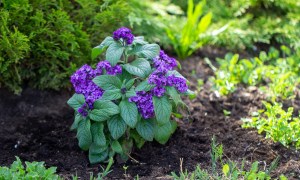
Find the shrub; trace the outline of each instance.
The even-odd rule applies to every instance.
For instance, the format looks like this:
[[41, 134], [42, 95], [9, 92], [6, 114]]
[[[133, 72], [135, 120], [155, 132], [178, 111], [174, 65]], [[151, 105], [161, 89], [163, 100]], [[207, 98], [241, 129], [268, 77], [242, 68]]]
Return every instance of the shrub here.
[[91, 163], [102, 162], [116, 153], [120, 154], [122, 158], [126, 159], [129, 155], [134, 143], [140, 148], [147, 141], [151, 141], [155, 140], [164, 145], [176, 128], [176, 121], [170, 120], [172, 112], [176, 112], [177, 107], [184, 104], [181, 99], [180, 94], [191, 94], [187, 85], [187, 81], [180, 73], [173, 69], [177, 66], [177, 61], [164, 53], [157, 44], [150, 44], [142, 39], [144, 37], [134, 37], [129, 29], [123, 27], [114, 32], [112, 37], [108, 37], [98, 46], [93, 49], [92, 54], [92, 58], [99, 56], [102, 52], [106, 50], [105, 61], [100, 61], [97, 65], [95, 69], [87, 65], [83, 66], [72, 75], [71, 80], [76, 92], [67, 103], [75, 110], [75, 120], [71, 129], [77, 129], [77, 137], [79, 142], [79, 146], [84, 150], [89, 150], [89, 159]]
[[61, 179], [56, 173], [56, 167], [52, 167], [48, 168], [45, 167], [44, 162], [25, 162], [26, 167], [24, 167], [21, 161], [18, 157], [16, 157], [16, 161], [14, 161], [10, 167], [11, 168], [5, 167], [0, 167], [0, 179], [6, 179], [4, 180], [13, 179], [23, 180], [32, 179], [39, 179], [44, 180], [48, 179], [55, 180]]

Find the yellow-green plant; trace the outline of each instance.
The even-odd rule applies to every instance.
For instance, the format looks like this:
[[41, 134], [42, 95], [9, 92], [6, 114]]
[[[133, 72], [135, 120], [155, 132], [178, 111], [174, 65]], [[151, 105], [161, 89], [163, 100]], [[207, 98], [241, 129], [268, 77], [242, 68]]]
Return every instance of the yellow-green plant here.
[[205, 0], [201, 1], [195, 7], [193, 0], [189, 0], [188, 3], [187, 18], [185, 22], [182, 27], [180, 24], [176, 24], [176, 27], [171, 27], [166, 29], [167, 34], [176, 53], [181, 60], [189, 56], [196, 50], [201, 47], [205, 44], [207, 40], [207, 36], [203, 36], [209, 26], [211, 22], [212, 17], [212, 13], [210, 12], [204, 15], [203, 8], [207, 2]]
[[261, 133], [265, 133], [267, 138], [271, 138], [274, 142], [279, 142], [285, 146], [294, 146], [299, 149], [300, 147], [300, 117], [293, 117], [293, 107], [291, 107], [286, 111], [282, 109], [282, 105], [278, 103], [271, 104], [267, 102], [263, 102], [264, 106], [265, 106], [266, 110], [261, 110], [257, 113], [254, 114], [252, 118], [244, 118], [242, 119], [244, 123], [242, 126], [244, 128], [256, 128], [259, 134]]

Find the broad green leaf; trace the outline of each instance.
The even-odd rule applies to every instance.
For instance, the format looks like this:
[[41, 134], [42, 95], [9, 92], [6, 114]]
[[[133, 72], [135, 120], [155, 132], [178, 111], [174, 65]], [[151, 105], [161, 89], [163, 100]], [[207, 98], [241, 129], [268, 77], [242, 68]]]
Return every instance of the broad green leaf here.
[[120, 60], [125, 48], [119, 43], [117, 42], [113, 42], [115, 43], [110, 44], [106, 52], [106, 60], [109, 61], [112, 66], [115, 66], [119, 60]]
[[93, 79], [93, 82], [100, 87], [105, 90], [110, 90], [121, 89], [122, 83], [118, 77], [110, 75], [100, 75], [102, 76], [98, 76]]
[[80, 94], [75, 94], [68, 100], [67, 104], [71, 107], [77, 111], [85, 102], [85, 100], [84, 95]]
[[144, 145], [145, 141], [146, 140], [142, 138], [136, 130], [131, 129], [130, 134], [130, 138], [131, 136], [134, 140], [136, 145], [139, 149]]
[[103, 42], [99, 45], [93, 48], [92, 51], [92, 55], [91, 53], [92, 60], [93, 60], [103, 52], [107, 46], [108, 46], [114, 42], [114, 39], [111, 37], [106, 37]]
[[228, 174], [230, 169], [228, 164], [224, 164], [226, 165], [223, 165], [222, 171], [225, 177], [227, 177]]
[[123, 153], [122, 147], [118, 141], [116, 140], [112, 142], [111, 146], [114, 151], [120, 154]]
[[138, 56], [150, 59], [152, 59], [159, 55], [160, 48], [159, 45], [155, 44], [146, 44], [142, 46], [135, 46], [131, 52], [132, 54], [136, 54]]
[[154, 135], [154, 126], [152, 121], [148, 119], [149, 120], [140, 119], [142, 120], [138, 122], [136, 126], [136, 129], [140, 136], [144, 138], [145, 140], [149, 141], [153, 141]]
[[125, 122], [121, 117], [122, 116], [117, 115], [112, 117], [107, 121], [108, 128], [111, 134], [111, 135], [114, 139], [118, 139], [125, 133], [127, 126]]
[[154, 89], [155, 85], [149, 84], [147, 80], [146, 80], [142, 82], [134, 89], [137, 91], [150, 91], [153, 87]]
[[174, 87], [167, 86], [166, 88], [167, 92], [171, 97], [175, 103], [176, 105], [177, 106], [180, 102], [181, 104], [182, 100], [179, 93], [177, 91]]
[[125, 85], [126, 89], [129, 89], [133, 86], [136, 79], [135, 78], [133, 79], [129, 79], [131, 80], [127, 81]]
[[160, 98], [153, 96], [153, 99], [154, 109], [157, 121], [160, 125], [162, 125], [168, 122], [169, 122], [171, 114], [172, 108], [171, 104], [166, 96], [164, 96]]
[[118, 106], [111, 101], [105, 100], [98, 100], [93, 103], [94, 108], [89, 114], [89, 116], [92, 120], [97, 121], [104, 121], [108, 119], [112, 116], [120, 113], [120, 110]]
[[124, 66], [122, 67], [128, 71], [126, 72], [130, 72], [129, 73], [140, 77], [145, 78], [151, 73], [151, 70], [150, 63], [146, 60], [142, 58], [139, 58], [129, 64], [122, 65]]
[[73, 130], [78, 128], [78, 125], [80, 121], [84, 119], [79, 113], [76, 113], [74, 121], [70, 129]]
[[99, 146], [105, 146], [106, 144], [106, 140], [103, 130], [104, 127], [102, 123], [96, 122], [97, 123], [93, 123], [91, 127], [91, 131], [93, 138], [93, 143]]
[[89, 152], [89, 160], [91, 164], [99, 163], [100, 162], [104, 162], [108, 157], [108, 150], [107, 146], [98, 146], [94, 144], [93, 143], [90, 147]]
[[90, 120], [86, 119], [83, 121], [79, 122], [78, 128], [77, 131], [77, 138], [79, 142], [79, 147], [84, 150], [88, 150], [90, 146], [92, 143], [91, 125], [91, 124]]
[[131, 89], [127, 91], [125, 95], [127, 98], [134, 96], [136, 96], [136, 91], [135, 93], [134, 89]]
[[134, 128], [137, 122], [138, 118], [138, 110], [136, 105], [134, 104], [136, 103], [129, 102], [128, 99], [125, 99], [121, 101], [119, 105], [120, 109], [120, 112], [121, 116], [126, 123], [126, 124], [132, 128]]
[[154, 129], [154, 136], [155, 140], [159, 142], [161, 144], [165, 144], [167, 142], [171, 135], [173, 131], [172, 124], [169, 122], [168, 122], [163, 125], [156, 124], [155, 128]]
[[143, 36], [136, 36], [138, 37], [134, 37], [133, 44], [140, 44], [145, 45], [143, 44], [147, 44], [149, 43], [145, 41]]
[[112, 90], [108, 90], [104, 91], [103, 96], [102, 94], [101, 100], [116, 100], [122, 97], [122, 95], [120, 89], [116, 89]]

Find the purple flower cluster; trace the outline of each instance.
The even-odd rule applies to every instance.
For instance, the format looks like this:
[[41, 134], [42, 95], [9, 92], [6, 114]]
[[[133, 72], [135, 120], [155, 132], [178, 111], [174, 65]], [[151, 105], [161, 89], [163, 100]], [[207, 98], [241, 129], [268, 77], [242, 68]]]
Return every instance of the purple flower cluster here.
[[141, 114], [144, 119], [148, 119], [154, 117], [154, 107], [152, 99], [152, 93], [150, 92], [140, 91], [136, 93], [137, 95], [130, 98], [129, 97], [129, 102], [135, 102], [138, 108], [138, 110]]
[[[108, 61], [103, 61], [99, 62], [96, 69], [95, 70], [91, 67], [88, 65], [84, 65], [75, 72], [71, 77], [71, 83], [72, 83], [76, 93], [78, 94], [82, 94], [85, 96], [85, 100], [88, 105], [88, 109], [93, 109], [93, 104], [97, 99], [101, 98], [104, 92], [104, 90], [97, 86], [92, 80], [94, 77], [104, 74], [103, 70], [105, 70], [107, 74], [112, 75], [120, 74], [122, 73], [122, 69], [120, 65], [115, 65], [117, 66], [112, 67]], [[86, 108], [87, 109], [86, 105], [83, 105], [78, 111], [81, 115], [86, 116], [87, 114]]]
[[127, 44], [128, 45], [132, 44], [134, 37], [132, 33], [131, 34], [131, 30], [125, 27], [122, 27], [117, 30], [113, 32], [113, 38], [116, 40], [123, 39]]
[[78, 113], [82, 115], [84, 117], [86, 117], [88, 115], [87, 106], [88, 105], [84, 104], [78, 109]]
[[177, 77], [175, 75], [167, 76], [169, 77], [166, 76], [167, 72], [173, 70], [177, 65], [176, 61], [174, 58], [170, 57], [161, 50], [159, 56], [153, 59], [154, 67], [157, 69], [149, 76], [148, 81], [151, 84], [157, 85], [152, 89], [153, 96], [154, 95], [158, 97], [162, 97], [166, 91], [164, 87], [167, 86], [172, 86], [176, 88], [180, 93], [186, 92], [188, 88], [185, 78]]

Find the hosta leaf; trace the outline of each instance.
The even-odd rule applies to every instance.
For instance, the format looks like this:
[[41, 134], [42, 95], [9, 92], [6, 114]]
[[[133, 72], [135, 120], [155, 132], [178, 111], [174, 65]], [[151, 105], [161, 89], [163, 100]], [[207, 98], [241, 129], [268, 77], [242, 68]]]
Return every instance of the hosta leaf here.
[[174, 127], [173, 127], [171, 122], [170, 121], [168, 122], [163, 125], [156, 124], [155, 128], [154, 129], [154, 134], [155, 132], [154, 136], [155, 140], [159, 142], [161, 144], [165, 144], [167, 142], [171, 135], [174, 131]]
[[124, 99], [126, 100], [122, 100], [119, 105], [120, 108], [120, 112], [121, 116], [128, 126], [134, 128], [137, 122], [138, 118], [138, 110], [136, 105], [134, 104], [136, 103], [129, 102], [128, 99]]
[[122, 147], [118, 141], [116, 140], [112, 142], [111, 146], [114, 151], [120, 154], [123, 153]]
[[101, 98], [101, 100], [116, 100], [122, 97], [122, 95], [120, 89], [115, 89], [113, 90], [106, 90], [103, 94]]
[[160, 98], [153, 96], [153, 99], [154, 109], [157, 121], [160, 125], [162, 125], [168, 122], [170, 122], [169, 121], [171, 114], [172, 108], [171, 104], [166, 96], [164, 96]]
[[117, 115], [115, 116], [114, 116], [110, 119], [107, 121], [109, 132], [110, 130], [111, 135], [114, 139], [118, 139], [125, 133], [127, 126], [125, 122], [121, 117], [122, 116]]
[[105, 100], [98, 100], [94, 102], [94, 108], [89, 114], [89, 116], [92, 120], [97, 121], [104, 121], [108, 119], [112, 116], [120, 113], [120, 110], [118, 106], [111, 101]]
[[120, 60], [125, 48], [119, 43], [117, 42], [113, 42], [115, 43], [110, 44], [106, 52], [106, 60], [109, 61], [112, 66], [115, 66], [119, 60]]
[[146, 80], [142, 82], [134, 89], [137, 91], [148, 91], [155, 87], [155, 85], [149, 84], [147, 80]]
[[152, 141], [154, 137], [154, 126], [152, 121], [150, 120], [145, 120], [143, 119], [137, 123], [136, 128], [136, 129], [140, 136], [144, 138], [144, 139], [148, 141]]
[[100, 75], [102, 76], [98, 76], [93, 79], [93, 82], [100, 87], [105, 90], [110, 90], [121, 89], [122, 83], [118, 77], [110, 75]]
[[71, 107], [77, 111], [85, 102], [85, 100], [84, 95], [80, 94], [75, 94], [68, 100], [67, 104]]
[[104, 127], [102, 123], [99, 123], [97, 122], [92, 124], [91, 131], [93, 139], [93, 143], [99, 146], [105, 146], [106, 144], [106, 140], [103, 130]]
[[96, 144], [92, 144], [90, 147], [89, 152], [89, 160], [91, 164], [93, 164], [105, 161], [108, 157], [108, 150], [107, 146], [97, 146]]
[[134, 47], [132, 51], [131, 52], [132, 54], [136, 54], [138, 56], [143, 57], [148, 59], [152, 59], [159, 55], [160, 48], [159, 45], [155, 44], [146, 44], [142, 46], [138, 46]]
[[90, 146], [92, 143], [91, 125], [91, 124], [90, 120], [86, 119], [87, 120], [81, 121], [78, 125], [77, 134], [77, 138], [79, 142], [79, 147], [84, 150], [88, 150]]
[[122, 67], [124, 68], [131, 74], [144, 78], [148, 76], [151, 72], [151, 70], [150, 63], [146, 60], [142, 58], [138, 58], [140, 59], [137, 59], [129, 64], [126, 64]]

